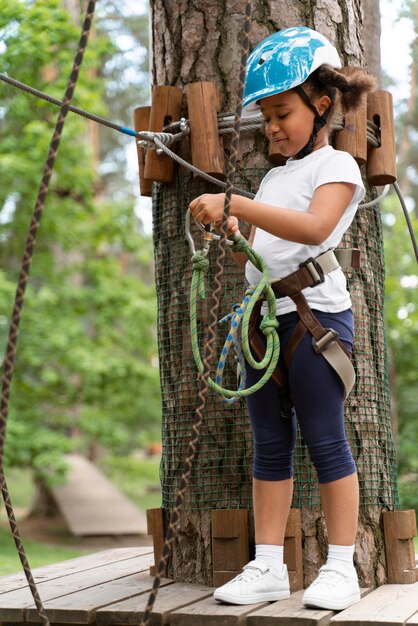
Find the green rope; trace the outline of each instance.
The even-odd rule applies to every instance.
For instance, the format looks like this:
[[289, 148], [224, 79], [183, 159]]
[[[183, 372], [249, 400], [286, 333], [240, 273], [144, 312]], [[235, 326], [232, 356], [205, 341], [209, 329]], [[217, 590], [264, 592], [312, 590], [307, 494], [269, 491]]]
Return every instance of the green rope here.
[[[259, 390], [269, 379], [275, 370], [278, 360], [280, 351], [279, 338], [277, 333], [278, 323], [276, 316], [276, 298], [269, 281], [269, 271], [267, 265], [259, 255], [253, 251], [246, 240], [238, 235], [233, 235], [234, 244], [231, 250], [245, 253], [249, 260], [263, 275], [257, 287], [251, 287], [252, 293], [242, 318], [241, 339], [243, 352], [246, 360], [254, 369], [266, 369], [265, 373], [257, 383], [246, 389], [233, 390], [224, 388], [209, 377], [209, 387], [221, 396], [229, 398], [243, 398]], [[190, 317], [192, 350], [199, 374], [203, 375], [204, 367], [200, 352], [197, 327], [197, 304], [198, 298], [205, 299], [205, 276], [209, 269], [209, 262], [204, 252], [199, 250], [192, 257], [193, 272], [190, 293]], [[256, 303], [260, 299], [267, 300], [268, 311], [263, 317], [260, 328], [266, 338], [266, 350], [262, 360], [258, 361], [254, 358], [250, 348], [249, 337], [249, 325], [251, 314]], [[231, 332], [227, 339], [228, 342], [232, 337]]]

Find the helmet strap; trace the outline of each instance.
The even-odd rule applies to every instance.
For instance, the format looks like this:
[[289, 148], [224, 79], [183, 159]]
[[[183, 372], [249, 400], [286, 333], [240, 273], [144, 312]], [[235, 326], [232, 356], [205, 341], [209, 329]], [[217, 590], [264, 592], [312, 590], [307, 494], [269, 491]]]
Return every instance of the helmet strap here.
[[332, 104], [327, 108], [321, 116], [317, 109], [311, 101], [304, 89], [300, 86], [295, 86], [295, 90], [308, 106], [315, 114], [312, 133], [306, 145], [299, 151], [295, 157], [296, 159], [300, 159], [312, 153], [315, 140], [319, 132], [327, 123], [331, 110]]

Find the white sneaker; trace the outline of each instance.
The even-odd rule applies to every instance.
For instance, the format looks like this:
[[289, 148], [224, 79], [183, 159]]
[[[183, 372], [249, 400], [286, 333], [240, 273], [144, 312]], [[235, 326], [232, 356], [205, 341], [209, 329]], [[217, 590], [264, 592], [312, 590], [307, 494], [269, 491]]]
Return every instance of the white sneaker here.
[[232, 580], [215, 590], [214, 595], [214, 599], [224, 602], [241, 605], [250, 604], [266, 601], [274, 601], [290, 597], [289, 581], [286, 564], [284, 565], [281, 574], [275, 572], [260, 560], [249, 562], [244, 568], [242, 572]]
[[303, 605], [319, 608], [335, 610], [342, 610], [347, 608], [353, 604], [360, 601], [360, 590], [357, 575], [354, 568], [350, 571], [342, 565], [335, 564], [331, 567], [326, 565], [320, 568], [318, 577], [313, 582], [306, 590], [303, 597]]

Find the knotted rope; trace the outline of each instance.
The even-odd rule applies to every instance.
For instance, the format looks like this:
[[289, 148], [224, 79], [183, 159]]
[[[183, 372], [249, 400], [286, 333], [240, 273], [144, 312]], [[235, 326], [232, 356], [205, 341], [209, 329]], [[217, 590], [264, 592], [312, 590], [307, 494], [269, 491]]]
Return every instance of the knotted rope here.
[[11, 384], [14, 371], [14, 365], [19, 328], [32, 259], [45, 201], [57, 154], [66, 116], [69, 110], [86, 48], [95, 8], [96, 0], [89, 0], [79, 42], [70, 77], [51, 141], [49, 151], [44, 168], [26, 243], [13, 309], [5, 357], [0, 408], [0, 481], [2, 494], [12, 533], [27, 580], [41, 620], [44, 626], [49, 626], [49, 622], [33, 577], [19, 533], [4, 473], [4, 451]]
[[[216, 265], [217, 269], [214, 279], [213, 304], [210, 314], [210, 318], [203, 362], [203, 370], [199, 382], [199, 403], [196, 409], [179, 487], [173, 510], [171, 514], [163, 548], [153, 585], [140, 626], [149, 626], [151, 614], [158, 592], [171, 552], [171, 548], [180, 514], [183, 507], [184, 495], [189, 482], [193, 462], [198, 444], [209, 385], [209, 380], [216, 338], [216, 333], [219, 303], [219, 297], [222, 288], [221, 281], [223, 273], [223, 264], [226, 250], [227, 226], [230, 209], [230, 202], [233, 189], [239, 143], [239, 136], [246, 68], [249, 46], [249, 34], [251, 22], [251, 1], [246, 3], [243, 48], [240, 69], [238, 93], [233, 136], [231, 143], [230, 157], [228, 162], [227, 183], [220, 241]], [[202, 289], [202, 282], [200, 281], [200, 289]]]
[[[269, 270], [263, 259], [255, 252], [251, 248], [245, 238], [234, 235], [233, 239], [234, 243], [232, 251], [245, 253], [248, 258], [262, 273], [261, 279], [256, 287], [250, 287], [243, 300], [231, 316], [231, 327], [222, 350], [214, 382], [209, 376], [208, 381], [209, 387], [225, 399], [235, 400], [245, 397], [259, 390], [268, 381], [275, 369], [279, 356], [280, 346], [277, 332], [278, 324], [276, 317], [276, 297], [269, 281]], [[209, 261], [202, 251], [198, 251], [192, 256], [193, 272], [190, 294], [190, 321], [192, 350], [199, 374], [204, 375], [204, 365], [200, 354], [197, 325], [197, 303], [199, 298], [203, 300], [205, 296], [204, 277], [209, 268]], [[240, 373], [241, 381], [238, 389], [234, 390], [228, 389], [222, 386], [222, 377], [229, 351], [233, 344], [238, 345], [237, 336], [240, 323], [242, 323], [241, 337], [242, 351], [246, 361], [255, 369], [266, 369], [261, 379], [251, 387], [245, 388], [244, 382], [245, 376], [245, 365], [240, 358], [240, 349], [238, 346], [238, 361], [240, 365]], [[259, 328], [266, 337], [266, 351], [262, 360], [258, 361], [254, 358], [250, 348], [249, 337], [249, 326], [251, 314], [256, 303], [261, 299], [267, 300], [268, 312], [264, 315]]]

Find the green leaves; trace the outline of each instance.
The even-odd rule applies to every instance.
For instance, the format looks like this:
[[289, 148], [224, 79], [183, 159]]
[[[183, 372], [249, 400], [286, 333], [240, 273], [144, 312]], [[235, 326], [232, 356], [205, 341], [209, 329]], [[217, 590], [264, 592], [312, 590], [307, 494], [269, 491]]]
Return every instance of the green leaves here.
[[[94, 441], [106, 446], [116, 454], [127, 454], [144, 440], [144, 431], [160, 429], [160, 399], [156, 333], [156, 300], [152, 273], [153, 255], [151, 238], [141, 234], [134, 213], [134, 199], [119, 171], [119, 199], [116, 203], [109, 193], [105, 180], [99, 176], [95, 158], [110, 159], [119, 142], [100, 144], [101, 135], [93, 135], [94, 141], [99, 141], [99, 152], [92, 150], [91, 123], [70, 113], [66, 122], [37, 240], [21, 323], [11, 395], [6, 446], [7, 465], [32, 466], [36, 478], [49, 483], [59, 479], [65, 470], [62, 455], [74, 446], [86, 448]], [[35, 200], [58, 109], [1, 83], [0, 87], [4, 114], [0, 122], [0, 168], [2, 175], [0, 195], [0, 355], [4, 354], [10, 322], [16, 283]], [[0, 52], [1, 69], [14, 77], [62, 98], [79, 38], [79, 28], [57, 0], [29, 3], [12, 0], [0, 0], [0, 32], [4, 45]], [[117, 36], [110, 39], [104, 24], [99, 22], [92, 38], [76, 90], [76, 104], [100, 114], [106, 114], [105, 95], [110, 82], [112, 94], [117, 93], [117, 82], [101, 76], [103, 67], [117, 50]]]

